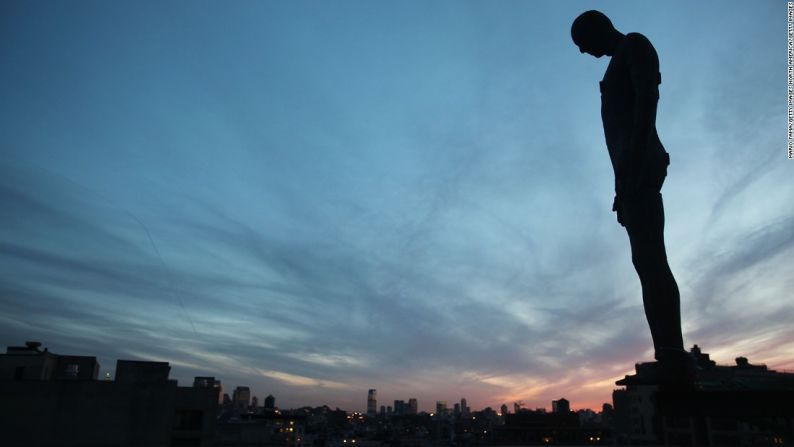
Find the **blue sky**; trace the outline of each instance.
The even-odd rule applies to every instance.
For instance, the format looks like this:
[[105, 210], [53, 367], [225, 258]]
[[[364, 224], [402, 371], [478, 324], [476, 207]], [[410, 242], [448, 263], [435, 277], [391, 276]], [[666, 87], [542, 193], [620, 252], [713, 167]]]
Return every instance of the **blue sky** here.
[[794, 369], [793, 267], [794, 223], [792, 165], [785, 152], [785, 2], [671, 1], [655, 7], [646, 2], [393, 2], [373, 1], [307, 2], [5, 2], [0, 5], [0, 199], [0, 342], [11, 346], [38, 339], [56, 353], [98, 355], [104, 371], [112, 372], [117, 358], [165, 360], [172, 363], [172, 375], [186, 385], [194, 375], [218, 375], [227, 390], [248, 384], [257, 396], [274, 394], [280, 407], [329, 404], [351, 410], [365, 409], [367, 388], [377, 388], [382, 403], [416, 396], [422, 409], [466, 397], [474, 409], [522, 400], [530, 407], [549, 406], [549, 401], [565, 395], [576, 409], [608, 402], [616, 380], [653, 355], [626, 235], [612, 212], [612, 174], [601, 128], [598, 83], [609, 60], [582, 55], [569, 39], [570, 22], [580, 13], [595, 7], [608, 15], [619, 30], [643, 32], [656, 46], [663, 76], [656, 128], [673, 161], [664, 188], [668, 256], [682, 292], [685, 344], [697, 343], [724, 364], [740, 354], [778, 369]]

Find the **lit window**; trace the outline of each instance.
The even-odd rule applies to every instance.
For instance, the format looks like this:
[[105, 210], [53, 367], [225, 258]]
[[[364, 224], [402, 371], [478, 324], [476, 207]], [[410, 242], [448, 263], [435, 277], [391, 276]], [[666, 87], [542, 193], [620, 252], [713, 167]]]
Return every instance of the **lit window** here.
[[79, 369], [79, 365], [77, 364], [68, 364], [66, 367], [66, 376], [69, 377], [78, 377]]

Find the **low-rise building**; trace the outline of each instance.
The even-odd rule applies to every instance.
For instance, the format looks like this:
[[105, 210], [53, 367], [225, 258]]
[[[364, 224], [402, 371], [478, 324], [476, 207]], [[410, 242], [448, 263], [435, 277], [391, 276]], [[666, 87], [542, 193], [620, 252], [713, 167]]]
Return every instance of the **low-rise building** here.
[[165, 362], [155, 362], [118, 360], [115, 380], [97, 380], [99, 367], [94, 357], [72, 356], [61, 356], [40, 348], [40, 343], [29, 343], [24, 347], [9, 347], [5, 354], [0, 354], [0, 427], [4, 446], [117, 446], [212, 445], [218, 404], [219, 387], [209, 386], [179, 387], [176, 380], [169, 379], [170, 366]]

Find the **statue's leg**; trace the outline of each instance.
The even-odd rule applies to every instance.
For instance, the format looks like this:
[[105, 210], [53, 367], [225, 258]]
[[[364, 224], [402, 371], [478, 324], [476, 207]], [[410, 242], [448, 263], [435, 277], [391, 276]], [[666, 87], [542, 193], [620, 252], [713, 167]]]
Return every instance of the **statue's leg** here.
[[628, 200], [624, 211], [627, 215], [626, 226], [631, 246], [632, 260], [641, 282], [644, 308], [651, 331], [657, 358], [663, 350], [683, 351], [683, 342], [681, 330], [679, 289], [668, 264], [664, 242], [664, 214], [661, 193], [652, 189], [648, 189]]
[[664, 225], [664, 214], [661, 194], [656, 189], [648, 189], [626, 202], [624, 219], [631, 244], [632, 260], [641, 282], [644, 307], [654, 343], [655, 356], [658, 361], [660, 384], [674, 386], [691, 386], [695, 376], [693, 359], [684, 351], [681, 326], [679, 289], [667, 261], [663, 235]]

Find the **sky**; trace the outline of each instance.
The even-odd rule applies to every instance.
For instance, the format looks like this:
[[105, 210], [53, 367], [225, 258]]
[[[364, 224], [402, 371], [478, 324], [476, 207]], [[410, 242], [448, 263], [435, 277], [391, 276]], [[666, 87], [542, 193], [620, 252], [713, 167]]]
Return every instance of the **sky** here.
[[570, 24], [579, 13], [597, 7], [623, 32], [643, 32], [657, 48], [662, 76], [656, 128], [672, 162], [663, 188], [668, 258], [681, 290], [684, 339], [726, 365], [739, 355], [779, 370], [794, 370], [794, 263], [794, 161], [785, 159], [786, 2], [478, 1], [170, 1], [8, 1], [0, 2], [0, 322], [0, 344], [17, 345], [37, 339], [55, 353], [97, 356], [103, 373], [113, 373], [117, 359], [169, 361], [172, 377], [189, 386], [197, 374], [220, 377], [226, 393], [243, 384], [261, 399], [271, 393], [281, 408], [324, 405], [364, 411], [368, 388], [378, 389], [379, 405], [414, 397], [423, 411], [465, 397], [473, 409], [522, 401], [528, 408], [549, 407], [552, 399], [568, 398], [573, 408], [599, 408], [636, 362], [653, 360], [652, 347], [625, 231], [612, 213], [613, 175], [604, 140], [598, 85], [609, 60], [581, 54], [570, 38]]

